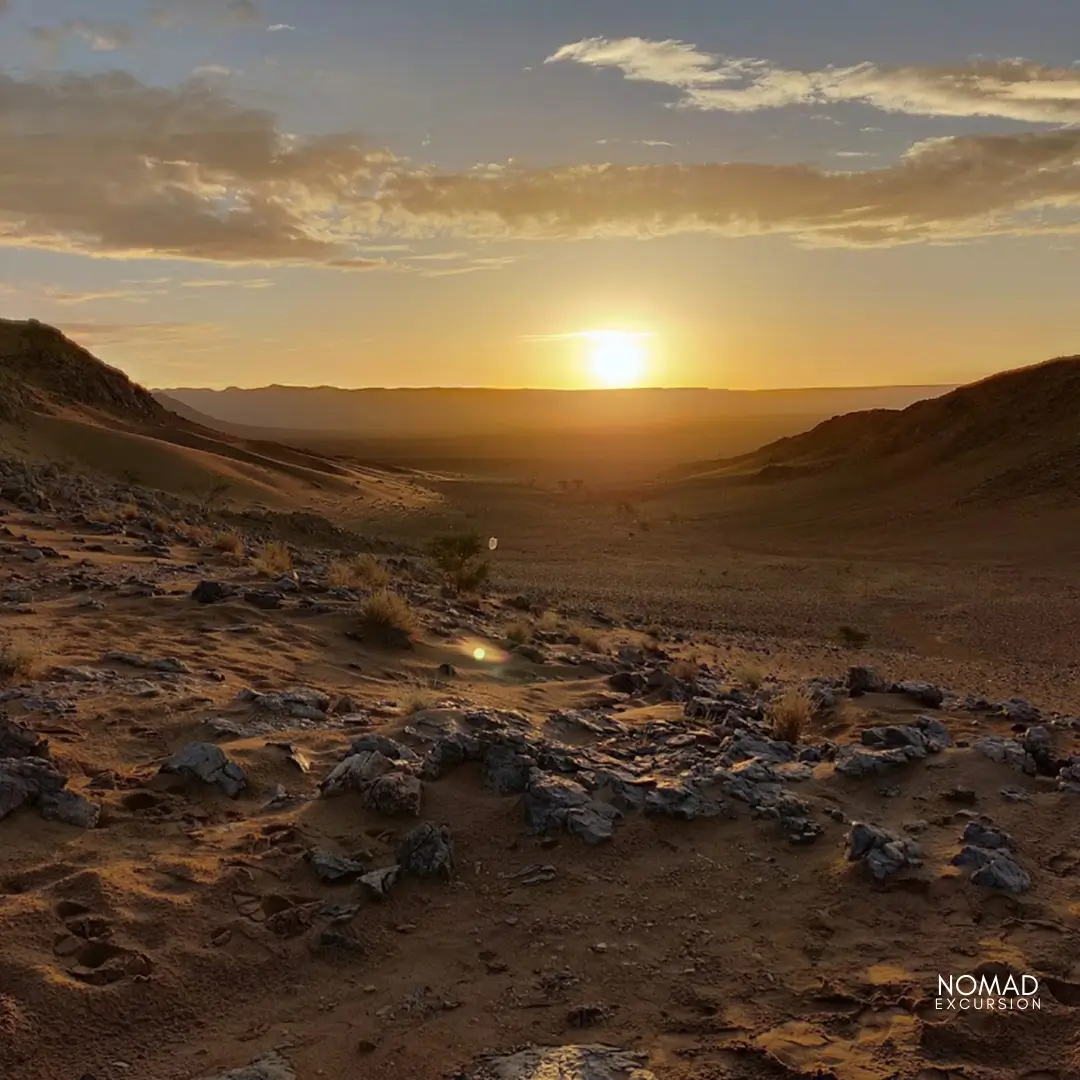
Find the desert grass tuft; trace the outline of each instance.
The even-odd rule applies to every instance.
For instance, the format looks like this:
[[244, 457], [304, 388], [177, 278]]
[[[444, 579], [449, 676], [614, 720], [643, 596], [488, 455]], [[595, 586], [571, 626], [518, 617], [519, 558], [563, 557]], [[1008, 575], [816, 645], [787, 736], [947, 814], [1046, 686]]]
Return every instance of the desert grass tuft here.
[[701, 665], [697, 658], [681, 658], [675, 660], [670, 667], [670, 674], [675, 678], [685, 682], [693, 682], [701, 673]]
[[236, 531], [220, 531], [213, 539], [213, 546], [215, 550], [239, 558], [243, 556], [245, 549], [245, 544], [243, 539]]
[[0, 646], [0, 679], [31, 678], [41, 670], [42, 658], [40, 650], [30, 641], [24, 638], [15, 638]]
[[128, 502], [121, 507], [119, 511], [120, 518], [126, 521], [134, 521], [143, 515], [138, 505], [133, 502]]
[[291, 570], [293, 565], [292, 556], [287, 545], [281, 541], [273, 541], [266, 544], [260, 554], [254, 561], [254, 565], [259, 572], [272, 577], [284, 574]]
[[401, 707], [405, 714], [410, 716], [423, 711], [435, 708], [438, 702], [434, 694], [421, 688], [415, 688], [407, 693], [401, 703]]
[[558, 630], [560, 625], [560, 620], [559, 616], [556, 612], [549, 610], [545, 610], [540, 616], [537, 622], [538, 629], [546, 633], [552, 633]]
[[508, 625], [505, 631], [505, 635], [508, 640], [517, 644], [524, 644], [530, 641], [533, 636], [533, 628], [531, 623], [525, 619], [517, 619]]
[[378, 589], [385, 587], [389, 581], [389, 574], [370, 553], [345, 559], [335, 559], [328, 567], [327, 582], [334, 587], [353, 589], [367, 588]]
[[582, 648], [589, 652], [600, 654], [607, 652], [607, 640], [605, 636], [595, 629], [590, 627], [580, 627], [576, 630], [576, 634], [580, 640]]
[[359, 619], [361, 633], [364, 638], [385, 645], [405, 645], [416, 629], [415, 617], [406, 599], [398, 593], [383, 589], [367, 598], [360, 606]]
[[794, 744], [799, 742], [814, 713], [814, 707], [810, 695], [802, 689], [791, 687], [778, 699], [769, 706], [768, 711], [772, 738]]
[[766, 677], [765, 671], [759, 666], [748, 661], [739, 665], [734, 672], [735, 678], [740, 685], [752, 690], [758, 690], [763, 684]]

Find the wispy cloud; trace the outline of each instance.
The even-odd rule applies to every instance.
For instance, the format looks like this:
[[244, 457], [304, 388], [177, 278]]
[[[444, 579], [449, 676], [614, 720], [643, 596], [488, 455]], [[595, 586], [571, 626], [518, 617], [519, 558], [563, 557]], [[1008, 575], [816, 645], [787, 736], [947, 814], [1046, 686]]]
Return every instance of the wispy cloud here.
[[1073, 67], [1055, 68], [1024, 59], [982, 60], [955, 66], [893, 66], [864, 62], [852, 66], [811, 70], [784, 69], [761, 59], [716, 55], [679, 40], [651, 40], [634, 37], [620, 39], [592, 38], [566, 45], [547, 58], [546, 63], [569, 62], [620, 71], [627, 80], [663, 84], [680, 90], [679, 107], [732, 112], [747, 112], [797, 105], [860, 103], [886, 111], [916, 115], [961, 117], [984, 116], [1050, 124], [1080, 123], [1080, 71]]
[[229, 77], [237, 73], [233, 69], [224, 65], [216, 64], [210, 64], [197, 67], [192, 71], [192, 76], [196, 78]]
[[166, 294], [167, 290], [160, 288], [113, 289], [81, 291], [60, 289], [53, 287], [45, 287], [40, 291], [43, 298], [64, 305], [77, 305], [105, 301], [126, 301], [140, 303], [145, 303], [150, 296]]
[[66, 335], [75, 339], [88, 348], [97, 348], [110, 345], [123, 345], [184, 347], [193, 351], [200, 351], [225, 345], [231, 337], [221, 325], [210, 323], [162, 322], [137, 323], [93, 321], [74, 322], [61, 320], [58, 325]]
[[292, 25], [284, 23], [276, 23], [278, 24], [273, 24], [267, 27], [267, 32], [272, 32], [295, 31], [296, 27]]
[[248, 279], [197, 279], [187, 280], [180, 283], [181, 287], [192, 289], [219, 289], [224, 288], [263, 289], [273, 287], [276, 283], [270, 278], [250, 278]]
[[41, 46], [55, 51], [67, 39], [75, 38], [83, 41], [96, 51], [114, 51], [129, 47], [134, 43], [134, 31], [128, 24], [97, 24], [75, 19], [69, 19], [54, 27], [33, 26], [29, 32], [32, 39]]

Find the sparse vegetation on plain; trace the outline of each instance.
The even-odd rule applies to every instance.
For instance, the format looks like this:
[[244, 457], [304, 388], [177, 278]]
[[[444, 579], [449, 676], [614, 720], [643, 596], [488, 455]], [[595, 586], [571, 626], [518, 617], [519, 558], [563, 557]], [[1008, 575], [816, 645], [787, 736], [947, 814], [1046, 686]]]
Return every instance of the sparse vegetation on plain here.
[[766, 678], [766, 672], [760, 665], [750, 662], [744, 662], [736, 667], [734, 674], [735, 679], [738, 684], [746, 689], [757, 690], [762, 686]]
[[415, 632], [417, 627], [415, 616], [407, 600], [398, 593], [385, 588], [365, 599], [359, 609], [359, 625], [362, 636], [376, 644], [399, 647], [406, 644]]
[[242, 557], [245, 551], [245, 543], [243, 537], [235, 531], [230, 530], [217, 533], [213, 538], [213, 548], [222, 553], [238, 558]]
[[39, 672], [42, 662], [42, 655], [40, 649], [28, 639], [20, 637], [9, 640], [0, 647], [0, 679], [8, 680], [32, 677]]
[[287, 544], [282, 541], [273, 541], [266, 544], [254, 561], [255, 568], [264, 575], [273, 577], [282, 575], [289, 572], [293, 566], [292, 554]]
[[387, 586], [391, 576], [372, 554], [366, 553], [352, 557], [334, 560], [328, 567], [327, 580], [331, 586], [349, 589], [377, 589]]
[[807, 730], [814, 713], [813, 701], [806, 691], [796, 687], [790, 687], [776, 700], [771, 703], [768, 709], [768, 716], [773, 737], [796, 745]]
[[508, 640], [516, 644], [525, 644], [531, 640], [533, 636], [533, 626], [527, 619], [518, 619], [509, 624], [506, 629], [505, 635]]
[[432, 539], [427, 546], [427, 554], [442, 576], [445, 590], [453, 594], [466, 593], [476, 591], [487, 581], [490, 573], [490, 561], [483, 555], [487, 548], [486, 542], [477, 530], [467, 532], [445, 534]]

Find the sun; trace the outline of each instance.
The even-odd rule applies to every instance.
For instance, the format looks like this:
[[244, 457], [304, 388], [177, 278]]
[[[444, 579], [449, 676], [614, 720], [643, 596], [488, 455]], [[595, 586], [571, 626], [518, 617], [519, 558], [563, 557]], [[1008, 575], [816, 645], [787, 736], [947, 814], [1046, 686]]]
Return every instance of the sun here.
[[639, 383], [644, 373], [648, 357], [645, 341], [646, 335], [622, 331], [601, 330], [586, 332], [583, 336], [589, 341], [588, 362], [593, 380], [600, 385], [611, 388], [632, 387]]

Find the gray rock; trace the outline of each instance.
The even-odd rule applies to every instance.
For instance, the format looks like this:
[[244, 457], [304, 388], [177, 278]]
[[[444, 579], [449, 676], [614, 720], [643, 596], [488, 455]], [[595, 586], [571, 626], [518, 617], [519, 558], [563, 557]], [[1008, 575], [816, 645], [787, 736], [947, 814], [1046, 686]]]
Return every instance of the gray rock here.
[[367, 872], [367, 868], [359, 861], [324, 850], [316, 847], [307, 853], [306, 858], [321, 881], [331, 884], [348, 882], [359, 878]]
[[999, 704], [996, 708], [1011, 721], [1028, 725], [1038, 725], [1042, 718], [1040, 710], [1023, 699], [1012, 698]]
[[1059, 770], [1058, 784], [1059, 790], [1065, 790], [1080, 794], [1080, 759], [1074, 758]]
[[874, 668], [865, 666], [854, 666], [849, 668], [846, 685], [849, 691], [854, 695], [869, 693], [884, 693], [888, 688], [888, 684], [878, 673]]
[[337, 764], [319, 786], [322, 796], [329, 797], [340, 795], [350, 791], [363, 793], [371, 782], [394, 769], [394, 763], [377, 751], [365, 751], [357, 754], [351, 754]]
[[990, 849], [1011, 848], [1012, 840], [1008, 833], [990, 824], [971, 820], [966, 826], [963, 835], [963, 841], [980, 848]]
[[646, 815], [671, 817], [677, 820], [687, 821], [718, 816], [725, 813], [725, 808], [720, 804], [703, 796], [696, 788], [686, 783], [658, 784], [646, 794], [644, 809]]
[[944, 694], [942, 690], [930, 683], [919, 681], [906, 681], [893, 684], [890, 688], [890, 692], [904, 696], [925, 707], [935, 709], [940, 708], [944, 700]]
[[21, 556], [26, 562], [37, 562], [45, 558], [44, 552], [38, 548], [30, 547], [22, 549]]
[[75, 793], [64, 790], [43, 794], [38, 802], [39, 810], [43, 818], [86, 829], [92, 829], [98, 826], [101, 813], [101, 806]]
[[646, 1055], [598, 1044], [555, 1047], [539, 1047], [523, 1050], [507, 1055], [484, 1056], [471, 1070], [465, 1072], [462, 1080], [656, 1080], [655, 1074], [643, 1067], [646, 1061]]
[[363, 892], [372, 900], [380, 901], [388, 895], [396, 884], [400, 875], [400, 867], [394, 866], [383, 868], [362, 875], [359, 880]]
[[211, 743], [193, 742], [174, 754], [161, 768], [161, 773], [176, 774], [194, 778], [206, 783], [218, 786], [228, 797], [235, 798], [246, 786], [246, 777], [241, 767], [230, 760], [221, 748]]
[[520, 794], [526, 791], [529, 785], [531, 774], [536, 765], [534, 759], [525, 754], [517, 752], [512, 746], [491, 746], [484, 756], [484, 772], [487, 785], [493, 790], [501, 794]]
[[26, 757], [47, 758], [49, 753], [49, 743], [47, 739], [38, 735], [29, 728], [5, 718], [0, 718], [0, 758], [22, 758]]
[[439, 877], [452, 881], [455, 866], [453, 842], [448, 826], [425, 823], [416, 827], [403, 838], [398, 851], [398, 863], [403, 871], [417, 877]]
[[1019, 893], [1027, 891], [1031, 884], [1030, 876], [1016, 861], [1011, 852], [1003, 849], [988, 850], [975, 846], [966, 846], [953, 860], [954, 865], [963, 867], [970, 866], [975, 867], [970, 879], [975, 885]]
[[275, 1051], [271, 1051], [245, 1067], [205, 1077], [201, 1080], [297, 1080], [296, 1074], [288, 1060]]
[[232, 588], [223, 583], [215, 581], [203, 580], [192, 591], [191, 598], [200, 604], [209, 604], [221, 602], [230, 598], [233, 594]]
[[1037, 772], [1037, 765], [1035, 760], [1018, 741], [992, 736], [988, 736], [973, 742], [973, 749], [997, 763], [1005, 764], [1018, 771], [1034, 776]]
[[378, 777], [366, 786], [361, 793], [364, 805], [369, 809], [388, 816], [420, 816], [422, 793], [422, 783], [419, 777], [400, 771], [392, 771]]
[[63, 791], [68, 779], [56, 769], [51, 761], [35, 757], [0, 759], [0, 820], [23, 805], [32, 805], [45, 796]]
[[842, 775], [854, 778], [884, 774], [898, 767], [903, 766], [926, 754], [916, 752], [910, 747], [898, 747], [886, 750], [876, 750], [853, 744], [845, 744], [838, 749], [835, 761], [835, 770]]
[[417, 762], [421, 759], [412, 749], [385, 736], [377, 734], [366, 734], [356, 739], [351, 743], [348, 753], [352, 755], [370, 751], [375, 751], [392, 761]]
[[847, 841], [847, 860], [862, 862], [876, 880], [882, 881], [903, 870], [919, 867], [922, 863], [920, 846], [908, 838], [899, 836], [880, 827], [860, 822], [854, 822], [848, 834]]

